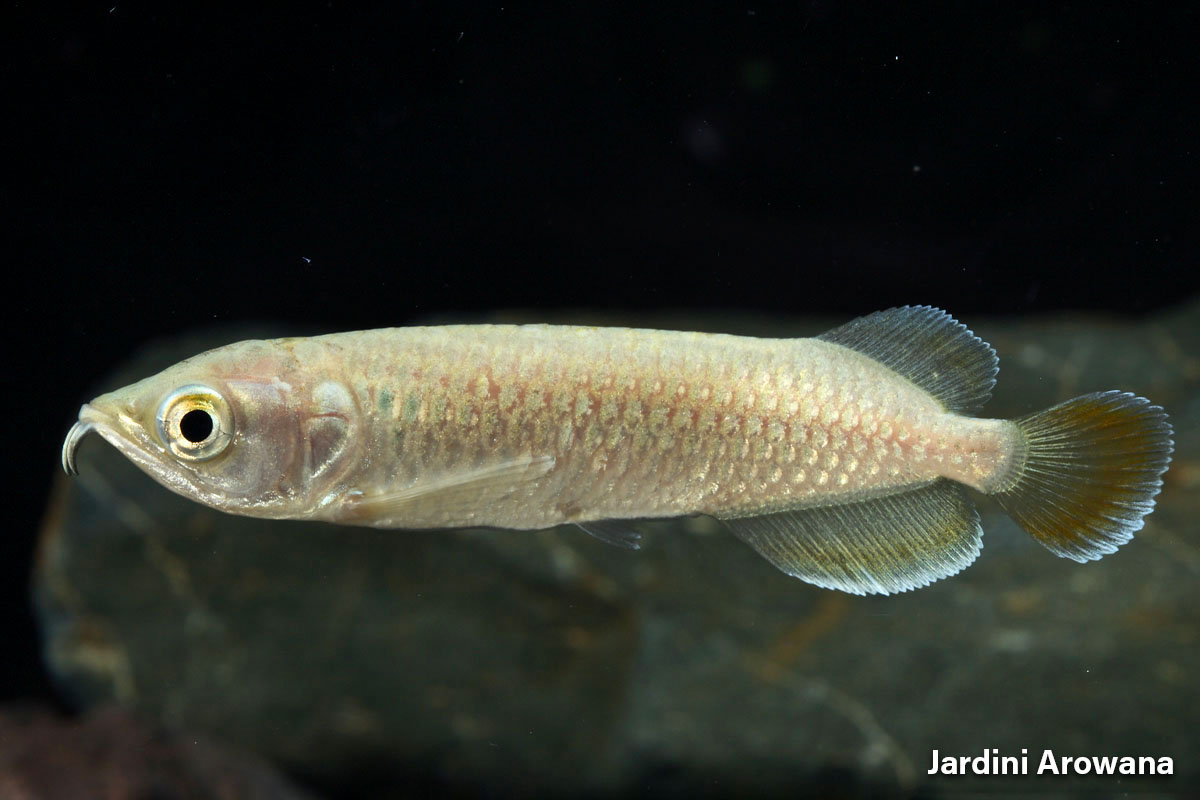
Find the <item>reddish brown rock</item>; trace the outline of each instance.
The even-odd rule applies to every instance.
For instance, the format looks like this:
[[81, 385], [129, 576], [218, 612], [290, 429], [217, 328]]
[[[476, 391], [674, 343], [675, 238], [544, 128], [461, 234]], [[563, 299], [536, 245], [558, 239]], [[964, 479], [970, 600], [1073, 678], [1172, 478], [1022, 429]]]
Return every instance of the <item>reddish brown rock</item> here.
[[0, 712], [0, 798], [7, 800], [204, 800], [311, 800], [312, 796], [297, 789], [260, 759], [216, 746], [199, 737], [170, 731], [158, 724], [149, 723], [120, 708], [107, 707], [74, 721], [42, 709], [11, 709]]

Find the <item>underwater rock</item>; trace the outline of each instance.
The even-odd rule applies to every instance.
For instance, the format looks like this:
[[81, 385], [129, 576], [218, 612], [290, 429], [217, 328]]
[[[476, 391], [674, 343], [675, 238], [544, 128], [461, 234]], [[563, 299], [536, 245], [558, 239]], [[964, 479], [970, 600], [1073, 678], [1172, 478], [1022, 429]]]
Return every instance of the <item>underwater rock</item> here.
[[195, 737], [166, 730], [160, 725], [150, 724], [117, 707], [104, 707], [79, 720], [65, 720], [45, 710], [29, 708], [0, 710], [0, 797], [11, 799], [68, 800], [75, 798], [101, 798], [105, 800], [142, 800], [146, 798], [238, 800], [311, 800], [313, 796], [296, 788], [255, 757], [232, 752]]
[[[1200, 306], [1193, 305], [1139, 324], [1064, 318], [1021, 323], [963, 320], [999, 352], [1001, 370], [986, 416], [1013, 417], [1087, 391], [1121, 388], [1166, 406], [1177, 432], [1175, 462], [1146, 528], [1117, 553], [1087, 566], [1054, 557], [1025, 536], [989, 501], [980, 501], [985, 544], [981, 558], [963, 573], [925, 589], [891, 597], [851, 597], [788, 578], [705, 518], [640, 524], [646, 538], [639, 553], [608, 547], [578, 530], [432, 532], [381, 531], [226, 516], [169, 493], [97, 438], [79, 448], [77, 478], [59, 477], [40, 545], [35, 591], [48, 665], [68, 696], [85, 709], [116, 701], [149, 716], [264, 755], [322, 788], [408, 786], [510, 794], [533, 792], [784, 792], [798, 787], [904, 793], [923, 786], [930, 753], [1058, 747], [1082, 754], [1154, 752], [1183, 762], [1200, 748], [1200, 688], [1190, 677], [1200, 626], [1200, 558], [1190, 537], [1200, 503]], [[828, 325], [714, 325], [712, 320], [670, 320], [671, 326], [767, 335], [812, 335]], [[194, 340], [131, 365], [100, 388], [118, 387], [202, 349]], [[615, 323], [578, 315], [546, 322]]]

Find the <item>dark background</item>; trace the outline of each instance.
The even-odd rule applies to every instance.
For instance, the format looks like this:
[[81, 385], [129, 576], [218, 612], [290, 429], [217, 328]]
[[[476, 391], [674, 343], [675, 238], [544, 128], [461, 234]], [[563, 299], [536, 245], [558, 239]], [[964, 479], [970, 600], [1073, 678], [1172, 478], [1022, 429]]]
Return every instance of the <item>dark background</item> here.
[[1194, 294], [1198, 251], [1196, 13], [1178, 9], [1157, 13], [1129, 3], [1045, 4], [975, 3], [938, 7], [834, 2], [525, 4], [504, 2], [294, 3], [277, 12], [109, 0], [68, 11], [10, 4], [3, 13], [4, 150], [8, 349], [5, 395], [10, 530], [4, 538], [2, 699], [50, 697], [28, 610], [27, 581], [34, 541], [68, 424], [103, 375], [148, 340], [219, 324], [270, 323], [299, 334], [374, 327], [504, 308], [727, 311], [850, 316], [896, 304], [929, 302], [964, 318], [1084, 310], [1143, 316]]

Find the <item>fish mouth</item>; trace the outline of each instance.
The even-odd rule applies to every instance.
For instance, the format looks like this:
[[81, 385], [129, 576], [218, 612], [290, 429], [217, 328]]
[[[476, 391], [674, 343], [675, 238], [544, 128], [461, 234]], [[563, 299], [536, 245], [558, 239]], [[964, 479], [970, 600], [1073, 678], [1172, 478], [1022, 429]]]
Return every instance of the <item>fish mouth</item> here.
[[143, 469], [147, 469], [154, 461], [154, 451], [164, 449], [153, 444], [133, 418], [121, 413], [108, 413], [92, 404], [84, 404], [80, 410], [78, 420], [69, 431], [62, 447], [62, 467], [67, 474], [73, 476], [78, 474], [76, 452], [82, 439], [94, 431]]
[[75, 454], [81, 440], [89, 433], [98, 429], [99, 424], [103, 421], [102, 415], [92, 406], [86, 404], [81, 407], [78, 419], [68, 433], [63, 445], [61, 458], [64, 471], [67, 475], [72, 476], [78, 475]]

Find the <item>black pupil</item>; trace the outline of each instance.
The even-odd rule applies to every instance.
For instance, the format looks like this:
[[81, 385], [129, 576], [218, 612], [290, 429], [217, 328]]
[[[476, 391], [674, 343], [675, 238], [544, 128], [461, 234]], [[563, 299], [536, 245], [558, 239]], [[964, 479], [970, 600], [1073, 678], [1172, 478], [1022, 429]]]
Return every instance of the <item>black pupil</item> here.
[[184, 438], [193, 443], [200, 443], [209, 437], [213, 429], [213, 422], [211, 417], [206, 411], [199, 409], [194, 409], [184, 414], [180, 421], [180, 431]]

